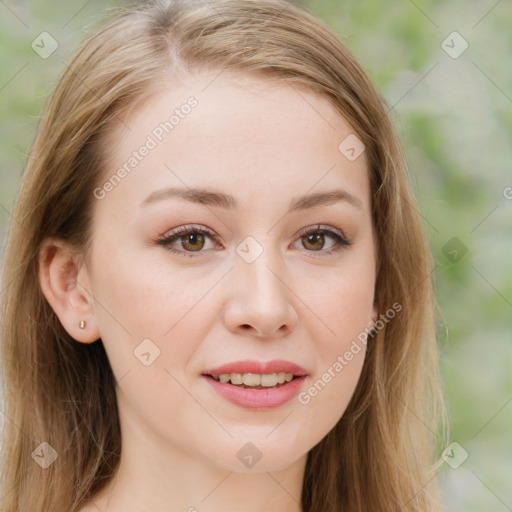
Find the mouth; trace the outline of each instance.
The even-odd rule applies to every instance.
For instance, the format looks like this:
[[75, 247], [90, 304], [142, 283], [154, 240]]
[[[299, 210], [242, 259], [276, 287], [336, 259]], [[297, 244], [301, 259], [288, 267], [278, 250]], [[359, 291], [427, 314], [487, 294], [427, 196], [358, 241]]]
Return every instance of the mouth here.
[[225, 373], [217, 375], [205, 375], [221, 383], [227, 384], [246, 389], [261, 389], [278, 388], [300, 377], [291, 373], [280, 372], [278, 373], [268, 373], [264, 374], [248, 373]]
[[262, 410], [281, 406], [293, 399], [299, 392], [307, 376], [306, 370], [298, 365], [284, 361], [272, 361], [265, 363], [253, 361], [244, 361], [225, 365], [201, 374], [219, 395], [233, 404], [246, 408]]

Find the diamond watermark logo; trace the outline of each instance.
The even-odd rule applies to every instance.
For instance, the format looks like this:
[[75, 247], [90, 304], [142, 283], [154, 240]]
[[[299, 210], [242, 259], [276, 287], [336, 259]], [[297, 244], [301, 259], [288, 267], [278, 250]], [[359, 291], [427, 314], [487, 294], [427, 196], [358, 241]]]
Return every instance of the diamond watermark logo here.
[[466, 254], [468, 250], [467, 246], [457, 237], [452, 237], [442, 248], [443, 253], [452, 263], [456, 263], [462, 259]]
[[237, 453], [237, 458], [248, 468], [252, 468], [262, 457], [262, 452], [252, 443], [248, 441]]
[[354, 161], [365, 151], [365, 146], [363, 142], [354, 134], [350, 134], [339, 144], [338, 148], [341, 153], [350, 161]]
[[469, 46], [468, 42], [461, 36], [458, 32], [454, 31], [447, 36], [441, 43], [441, 48], [453, 59], [457, 59], [466, 51]]
[[237, 246], [236, 251], [239, 256], [247, 263], [253, 263], [263, 252], [263, 247], [252, 236], [248, 236]]
[[136, 358], [145, 366], [149, 366], [159, 357], [161, 352], [158, 346], [151, 340], [149, 338], [145, 339], [135, 348], [133, 352]]
[[467, 451], [457, 442], [452, 442], [442, 453], [441, 457], [452, 469], [456, 469], [462, 465], [465, 462], [469, 455]]
[[56, 50], [59, 46], [57, 41], [47, 32], [42, 32], [32, 41], [31, 46], [32, 48], [41, 58], [46, 59], [52, 55]]
[[53, 464], [58, 457], [57, 451], [47, 442], [43, 442], [30, 454], [33, 459], [41, 468], [46, 469]]

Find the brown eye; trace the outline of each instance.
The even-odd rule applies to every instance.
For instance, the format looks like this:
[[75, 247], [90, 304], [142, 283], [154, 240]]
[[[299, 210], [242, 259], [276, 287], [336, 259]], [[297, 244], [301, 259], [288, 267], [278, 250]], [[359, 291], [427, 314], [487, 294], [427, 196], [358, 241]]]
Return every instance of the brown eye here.
[[302, 237], [302, 241], [305, 248], [311, 250], [315, 251], [320, 250], [324, 247], [325, 242], [325, 238], [322, 232], [318, 234], [309, 234]]
[[183, 226], [174, 230], [165, 237], [157, 241], [158, 244], [163, 246], [171, 252], [185, 256], [198, 256], [207, 251], [207, 249], [218, 248], [219, 244], [218, 238], [214, 232], [201, 227], [187, 226]]
[[204, 247], [205, 243], [205, 236], [201, 233], [191, 233], [193, 234], [184, 235], [180, 238], [181, 244], [184, 249], [194, 251], [200, 251]]
[[300, 237], [296, 243], [300, 242], [303, 248], [308, 252], [317, 252], [324, 256], [334, 254], [345, 248], [352, 245], [352, 241], [345, 238], [341, 231], [325, 228], [324, 229], [319, 225], [313, 228], [306, 228], [300, 231], [299, 235]]

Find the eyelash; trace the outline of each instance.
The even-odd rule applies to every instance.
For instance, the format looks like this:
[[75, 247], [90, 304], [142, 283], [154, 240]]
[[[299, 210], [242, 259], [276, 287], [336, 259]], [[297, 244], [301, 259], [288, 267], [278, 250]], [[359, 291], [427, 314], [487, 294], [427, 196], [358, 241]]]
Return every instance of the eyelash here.
[[[196, 227], [191, 225], [187, 225], [175, 229], [168, 235], [158, 240], [157, 244], [163, 246], [172, 253], [187, 257], [197, 257], [200, 253], [206, 251], [193, 251], [177, 250], [170, 245], [184, 235], [195, 234], [201, 234], [210, 237], [215, 243], [219, 244], [219, 237], [212, 231], [203, 227]], [[353, 245], [353, 241], [346, 238], [343, 235], [332, 229], [322, 228], [319, 224], [317, 227], [302, 229], [298, 234], [298, 239], [311, 234], [325, 234], [331, 237], [336, 242], [337, 246], [328, 250], [311, 251], [305, 250], [314, 254], [316, 252], [329, 255], [336, 254], [349, 246]]]

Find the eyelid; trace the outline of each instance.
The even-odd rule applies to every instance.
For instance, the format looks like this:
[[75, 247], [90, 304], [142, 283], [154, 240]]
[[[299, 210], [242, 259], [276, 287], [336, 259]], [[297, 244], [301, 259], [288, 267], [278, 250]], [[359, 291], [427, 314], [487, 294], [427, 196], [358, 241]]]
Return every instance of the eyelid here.
[[164, 240], [168, 239], [168, 238], [183, 234], [187, 234], [189, 232], [199, 232], [205, 234], [207, 234], [216, 240], [219, 239], [218, 235], [214, 231], [209, 228], [205, 226], [194, 224], [190, 224], [184, 225], [169, 230], [163, 234], [160, 238]]

